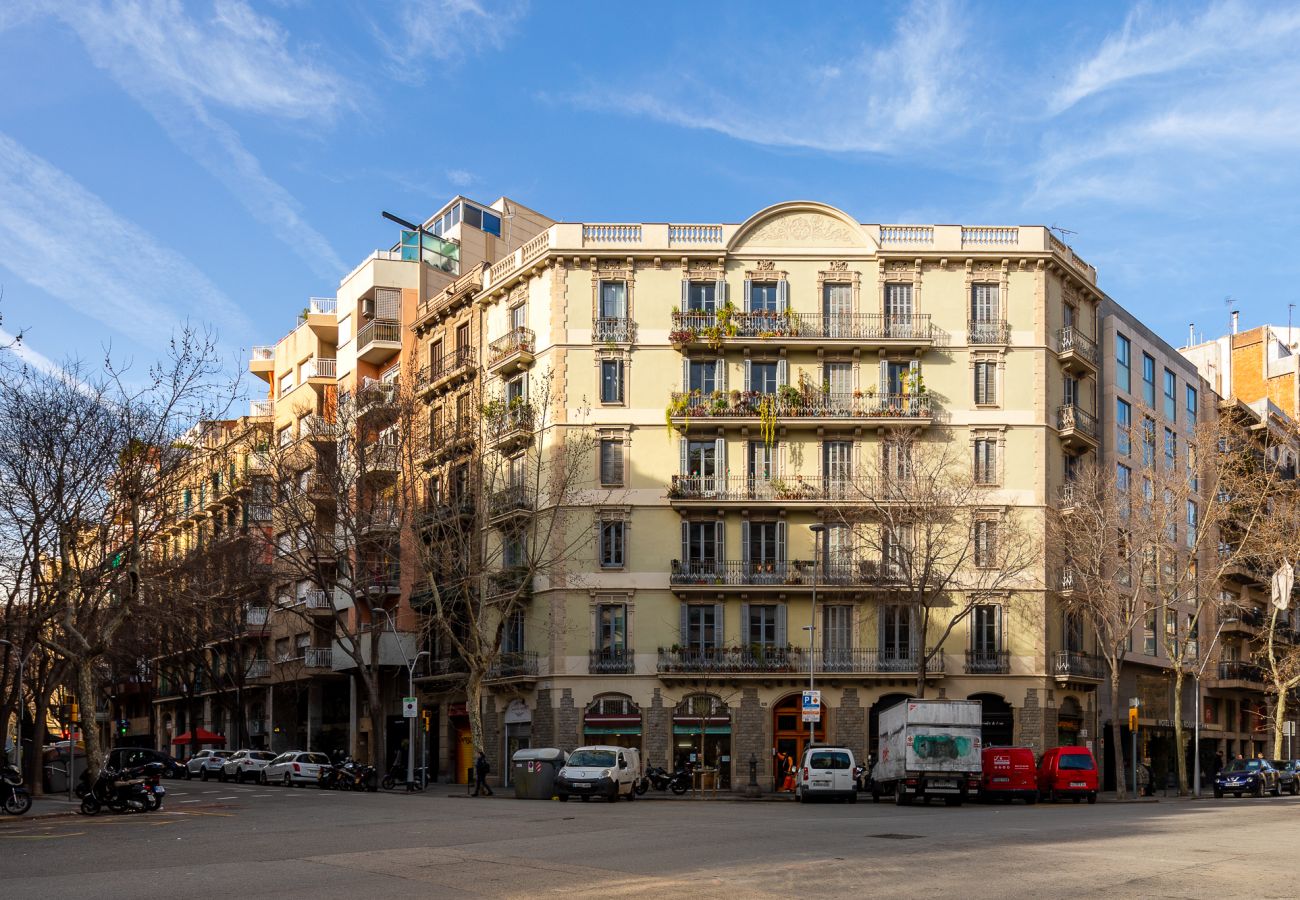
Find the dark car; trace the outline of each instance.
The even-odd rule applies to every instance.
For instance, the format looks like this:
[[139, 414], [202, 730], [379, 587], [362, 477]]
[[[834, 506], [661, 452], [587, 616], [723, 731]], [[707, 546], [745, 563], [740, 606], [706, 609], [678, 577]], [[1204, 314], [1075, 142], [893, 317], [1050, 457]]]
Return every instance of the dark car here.
[[1279, 778], [1279, 788], [1281, 792], [1289, 793], [1293, 796], [1300, 794], [1300, 768], [1295, 760], [1272, 760], [1270, 764], [1277, 770]]
[[1260, 798], [1267, 792], [1277, 796], [1281, 793], [1279, 773], [1269, 761], [1261, 759], [1244, 760], [1238, 759], [1230, 762], [1216, 777], [1214, 787], [1214, 796], [1219, 799], [1227, 792], [1239, 797], [1247, 793]]
[[162, 775], [171, 778], [185, 778], [185, 766], [177, 759], [163, 752], [147, 748], [125, 747], [117, 747], [110, 751], [106, 763], [115, 770], [133, 769], [151, 763], [159, 763], [163, 766]]

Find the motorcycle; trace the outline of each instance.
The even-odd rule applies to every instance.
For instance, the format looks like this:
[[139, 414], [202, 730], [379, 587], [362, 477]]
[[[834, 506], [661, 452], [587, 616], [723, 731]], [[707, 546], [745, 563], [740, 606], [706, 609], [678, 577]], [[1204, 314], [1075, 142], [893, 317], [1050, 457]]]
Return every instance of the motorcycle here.
[[128, 779], [143, 779], [146, 796], [150, 811], [161, 809], [166, 793], [166, 788], [161, 783], [161, 778], [166, 768], [162, 762], [151, 762], [128, 770], [122, 774]]
[[[385, 791], [391, 791], [398, 787], [404, 787], [406, 783], [406, 770], [404, 765], [392, 769], [382, 778], [381, 785]], [[427, 767], [417, 766], [414, 770], [413, 788], [418, 791], [423, 790], [429, 781]]]
[[32, 800], [30, 793], [23, 787], [21, 774], [17, 768], [11, 765], [0, 768], [0, 801], [5, 812], [14, 815], [21, 815], [25, 813], [31, 808]]
[[661, 791], [671, 790], [672, 793], [679, 795], [684, 794], [690, 789], [691, 781], [690, 769], [680, 768], [670, 775], [665, 768], [656, 766], [647, 770], [643, 781], [649, 782], [646, 791], [650, 785]]
[[379, 778], [377, 770], [372, 766], [361, 764], [348, 757], [340, 764], [334, 767], [333, 774], [334, 782], [331, 786], [344, 791], [365, 791], [376, 792], [379, 787]]
[[318, 773], [317, 785], [320, 790], [334, 790], [339, 788], [339, 778], [338, 767], [331, 765], [320, 765]]
[[77, 793], [82, 798], [81, 812], [86, 815], [95, 816], [105, 807], [115, 812], [143, 812], [155, 809], [162, 803], [154, 794], [145, 777], [132, 778], [105, 766], [95, 780], [90, 780], [88, 771], [83, 773]]

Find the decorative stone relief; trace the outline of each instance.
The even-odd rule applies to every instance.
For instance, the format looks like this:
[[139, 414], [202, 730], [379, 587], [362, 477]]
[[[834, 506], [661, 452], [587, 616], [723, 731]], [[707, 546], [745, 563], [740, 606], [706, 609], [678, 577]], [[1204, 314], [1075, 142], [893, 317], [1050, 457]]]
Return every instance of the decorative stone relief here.
[[779, 216], [762, 224], [745, 238], [744, 243], [777, 246], [786, 246], [796, 244], [810, 244], [848, 246], [859, 246], [863, 244], [861, 237], [854, 235], [844, 223], [828, 216], [806, 213]]

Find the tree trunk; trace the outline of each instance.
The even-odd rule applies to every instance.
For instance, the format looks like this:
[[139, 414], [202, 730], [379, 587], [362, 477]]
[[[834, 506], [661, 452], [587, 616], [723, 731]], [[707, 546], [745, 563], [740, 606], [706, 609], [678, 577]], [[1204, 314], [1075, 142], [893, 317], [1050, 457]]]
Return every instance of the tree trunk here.
[[[372, 735], [370, 764], [380, 769], [385, 764], [386, 742], [386, 725], [381, 694], [381, 687], [377, 677], [373, 674], [367, 680], [369, 700], [369, 718]], [[310, 715], [310, 703], [307, 715]]]
[[1283, 745], [1287, 699], [1286, 689], [1278, 689], [1274, 717], [1274, 743], [1272, 759], [1284, 759], [1283, 752]]
[[[1178, 796], [1184, 796], [1188, 795], [1188, 777], [1184, 744], [1184, 730], [1182, 722], [1182, 688], [1184, 679], [1181, 669], [1176, 667], [1174, 671], [1174, 687], [1173, 710], [1175, 738], [1175, 759], [1178, 778]], [[1198, 748], [1193, 752], [1200, 752]]]
[[[81, 721], [80, 725], [86, 752], [87, 768], [91, 781], [97, 778], [103, 766], [103, 753], [97, 728], [96, 715], [98, 695], [96, 688], [93, 667], [93, 660], [81, 659], [76, 663], [77, 685], [77, 694], [80, 707]], [[70, 756], [76, 755], [70, 751]]]
[[483, 688], [483, 676], [476, 668], [475, 664], [471, 664], [466, 683], [466, 708], [470, 724], [472, 743], [475, 754], [480, 751], [486, 752], [483, 729], [482, 710]]
[[[31, 746], [24, 748], [27, 771], [27, 784], [34, 795], [44, 794], [43, 766], [42, 751], [45, 744], [46, 732], [46, 723], [49, 710], [49, 702], [54, 679], [47, 677], [40, 690], [35, 693], [35, 704], [32, 741]], [[21, 739], [21, 717], [20, 719], [20, 741]]]
[[1120, 707], [1120, 695], [1119, 672], [1112, 666], [1110, 681], [1110, 707], [1112, 711], [1110, 730], [1116, 776], [1116, 795], [1118, 800], [1126, 800], [1127, 793], [1126, 788], [1124, 743], [1121, 732]]

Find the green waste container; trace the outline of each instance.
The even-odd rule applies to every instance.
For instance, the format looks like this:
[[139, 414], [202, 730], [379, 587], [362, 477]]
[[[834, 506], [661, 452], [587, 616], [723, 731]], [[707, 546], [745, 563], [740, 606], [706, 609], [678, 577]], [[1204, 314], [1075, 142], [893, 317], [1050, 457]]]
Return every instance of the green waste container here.
[[550, 800], [554, 795], [554, 782], [559, 769], [565, 764], [566, 756], [562, 750], [555, 748], [530, 748], [517, 751], [512, 758], [512, 780], [514, 784], [516, 799], [537, 799]]

